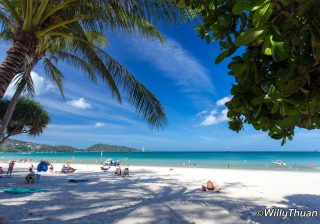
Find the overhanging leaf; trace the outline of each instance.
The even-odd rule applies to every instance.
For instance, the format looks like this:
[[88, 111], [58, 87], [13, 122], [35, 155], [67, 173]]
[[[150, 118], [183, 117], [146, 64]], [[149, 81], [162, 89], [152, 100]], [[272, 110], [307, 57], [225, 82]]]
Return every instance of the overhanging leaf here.
[[248, 45], [257, 39], [263, 34], [265, 30], [261, 29], [260, 30], [250, 29], [246, 30], [248, 31], [243, 32], [237, 37], [235, 42], [236, 46], [239, 46]]
[[263, 5], [256, 10], [253, 16], [253, 18], [252, 22], [255, 27], [259, 27], [262, 23], [268, 21], [272, 13], [273, 8], [273, 4], [269, 1], [266, 1]]
[[262, 49], [263, 54], [271, 56], [272, 54], [272, 46], [270, 41], [270, 37], [267, 36], [264, 40], [264, 43]]
[[229, 55], [230, 57], [231, 52], [230, 54], [230, 50], [225, 50], [227, 51], [224, 51], [218, 55], [215, 61], [215, 64], [218, 64], [224, 60], [224, 58], [228, 57]]
[[238, 15], [242, 13], [244, 11], [250, 11], [252, 7], [251, 6], [249, 2], [250, 1], [243, 0], [239, 0], [238, 2], [237, 0], [232, 9], [232, 13], [236, 15]]
[[288, 58], [289, 51], [286, 42], [277, 42], [273, 41], [273, 37], [271, 34], [270, 38], [270, 42], [272, 47], [272, 54], [274, 61], [278, 62], [281, 61], [282, 61]]

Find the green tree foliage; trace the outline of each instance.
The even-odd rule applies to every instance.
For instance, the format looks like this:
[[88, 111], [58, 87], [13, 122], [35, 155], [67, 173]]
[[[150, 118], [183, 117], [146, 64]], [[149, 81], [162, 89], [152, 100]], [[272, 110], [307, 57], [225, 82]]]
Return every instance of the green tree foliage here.
[[242, 55], [234, 56], [228, 66], [231, 75], [235, 78], [236, 84], [232, 86], [231, 92], [233, 99], [227, 103], [230, 129], [239, 132], [243, 127], [244, 123], [251, 124], [255, 129], [268, 132], [269, 136], [274, 139], [282, 139], [282, 146], [287, 139], [292, 140], [295, 127], [310, 129], [319, 129], [320, 123], [320, 0], [209, 0], [205, 1], [191, 0], [184, 1], [201, 20], [201, 24], [195, 27], [201, 37], [210, 43], [218, 40], [222, 51], [214, 63], [219, 63], [236, 52], [244, 50]]
[[[22, 134], [26, 134], [30, 136], [37, 136], [41, 134], [44, 130], [50, 121], [50, 118], [48, 114], [41, 105], [37, 102], [29, 98], [21, 97], [18, 101], [14, 112], [11, 120], [8, 125], [6, 129], [5, 136], [2, 140], [3, 141], [11, 136]], [[4, 99], [0, 104], [0, 116], [3, 117], [9, 105], [10, 100]]]

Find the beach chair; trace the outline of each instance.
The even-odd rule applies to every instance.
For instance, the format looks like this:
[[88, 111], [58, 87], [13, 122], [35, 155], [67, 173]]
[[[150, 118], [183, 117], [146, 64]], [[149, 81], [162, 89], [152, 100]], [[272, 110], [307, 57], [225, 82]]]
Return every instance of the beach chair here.
[[123, 177], [128, 176], [129, 176], [129, 168], [125, 168], [123, 172]]

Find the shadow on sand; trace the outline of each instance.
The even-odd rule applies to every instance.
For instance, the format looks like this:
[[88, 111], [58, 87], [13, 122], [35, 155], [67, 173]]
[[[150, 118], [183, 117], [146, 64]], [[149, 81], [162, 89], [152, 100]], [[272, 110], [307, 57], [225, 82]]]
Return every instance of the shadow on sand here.
[[[84, 172], [80, 174], [47, 176], [42, 177], [40, 184], [27, 186], [22, 183], [23, 177], [21, 173], [8, 180], [0, 180], [0, 188], [11, 187], [36, 187], [49, 190], [49, 192], [26, 195], [11, 195], [4, 193], [0, 193], [0, 217], [4, 217], [9, 224], [76, 223], [152, 223], [156, 224], [169, 223], [185, 224], [190, 223], [273, 223], [320, 223], [320, 217], [306, 218], [288, 217], [284, 220], [280, 217], [260, 217], [255, 214], [257, 210], [267, 209], [266, 207], [259, 205], [244, 197], [240, 199], [230, 198], [226, 192], [219, 193], [203, 192], [198, 189], [191, 189], [183, 186], [183, 183], [178, 183], [174, 176], [162, 176], [147, 170], [134, 173], [130, 178], [115, 177], [112, 173], [88, 173]], [[278, 203], [285, 208], [296, 208], [302, 210], [320, 210], [320, 195], [297, 194], [288, 196], [282, 201]], [[67, 180], [72, 178], [84, 178], [90, 181], [79, 183], [71, 183]], [[234, 187], [244, 187], [239, 183], [227, 183], [223, 188]]]

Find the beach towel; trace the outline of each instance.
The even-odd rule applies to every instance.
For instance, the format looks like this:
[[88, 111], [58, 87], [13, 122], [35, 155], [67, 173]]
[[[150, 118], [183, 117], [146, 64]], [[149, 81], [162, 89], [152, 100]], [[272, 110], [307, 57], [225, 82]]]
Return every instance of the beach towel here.
[[9, 189], [1, 190], [0, 191], [1, 192], [3, 192], [11, 194], [22, 194], [35, 193], [46, 192], [47, 190], [35, 188], [7, 188]]
[[90, 180], [85, 179], [69, 179], [69, 182], [75, 183], [86, 182]]

